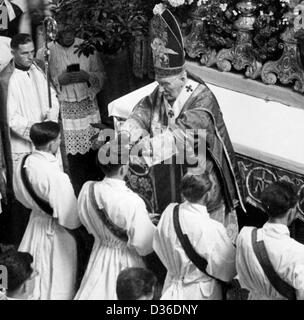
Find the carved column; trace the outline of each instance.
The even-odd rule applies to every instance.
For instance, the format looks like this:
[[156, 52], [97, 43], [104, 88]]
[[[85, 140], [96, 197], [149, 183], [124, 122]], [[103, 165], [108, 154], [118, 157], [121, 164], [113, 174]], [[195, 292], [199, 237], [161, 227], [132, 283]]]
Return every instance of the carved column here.
[[200, 62], [204, 65], [209, 67], [216, 64], [216, 50], [207, 47], [202, 38], [205, 31], [205, 21], [202, 19], [201, 12], [203, 8], [201, 5], [192, 12], [191, 16], [193, 21], [190, 33], [185, 37], [185, 49], [189, 57], [194, 58], [200, 57]]
[[283, 41], [282, 45], [284, 49], [283, 53], [280, 59], [276, 61], [270, 61], [266, 63], [263, 67], [261, 76], [264, 83], [269, 84], [275, 84], [279, 80], [283, 84], [288, 84], [294, 82], [294, 90], [303, 93], [304, 91], [304, 71], [303, 65], [301, 61], [300, 52], [298, 44], [298, 40], [295, 38], [295, 34], [294, 21], [296, 21], [298, 16], [295, 12], [297, 12], [297, 7], [293, 11], [290, 23], [286, 30], [282, 35], [281, 38]]
[[220, 70], [225, 71], [230, 71], [233, 66], [237, 70], [241, 70], [246, 69], [245, 74], [248, 77], [255, 79], [260, 75], [262, 66], [261, 62], [257, 61], [253, 54], [252, 49], [252, 35], [253, 25], [256, 19], [254, 15], [257, 8], [256, 2], [252, 1], [240, 1], [237, 5], [238, 10], [242, 13], [235, 23], [236, 33], [237, 38], [236, 43], [232, 48], [228, 49], [224, 49], [220, 50], [217, 56], [217, 66]]

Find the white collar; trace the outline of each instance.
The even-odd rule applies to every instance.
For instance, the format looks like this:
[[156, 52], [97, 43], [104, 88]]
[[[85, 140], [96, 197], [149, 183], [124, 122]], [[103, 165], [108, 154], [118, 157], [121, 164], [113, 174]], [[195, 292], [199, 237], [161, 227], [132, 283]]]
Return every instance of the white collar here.
[[14, 72], [16, 72], [20, 74], [29, 74], [30, 72], [34, 72], [36, 68], [38, 71], [39, 69], [37, 68], [39, 68], [36, 64], [34, 60], [33, 62], [29, 69], [27, 70], [22, 70], [15, 67]]
[[287, 226], [283, 224], [267, 222], [263, 225], [263, 229], [267, 235], [268, 235], [275, 238], [281, 238], [282, 236], [286, 236], [290, 237], [290, 232]]
[[119, 186], [124, 187], [126, 186], [126, 182], [123, 180], [109, 177], [105, 177], [102, 181], [103, 182], [109, 184], [113, 186]]
[[58, 159], [53, 154], [46, 152], [38, 150], [34, 150], [32, 154], [32, 155], [36, 155], [41, 156], [47, 160], [47, 161], [52, 162], [57, 162], [58, 164]]
[[183, 209], [189, 210], [194, 213], [196, 213], [204, 217], [205, 218], [210, 218], [210, 216], [207, 210], [206, 206], [196, 203], [192, 203], [188, 201], [186, 201], [182, 203], [181, 206]]
[[173, 109], [174, 113], [174, 120], [178, 117], [186, 102], [192, 94], [199, 84], [199, 83], [194, 81], [190, 79], [187, 79], [187, 83], [186, 84], [182, 89], [179, 95], [175, 101], [172, 108], [168, 102], [166, 110], [168, 118], [170, 118], [169, 117], [168, 113], [170, 109]]

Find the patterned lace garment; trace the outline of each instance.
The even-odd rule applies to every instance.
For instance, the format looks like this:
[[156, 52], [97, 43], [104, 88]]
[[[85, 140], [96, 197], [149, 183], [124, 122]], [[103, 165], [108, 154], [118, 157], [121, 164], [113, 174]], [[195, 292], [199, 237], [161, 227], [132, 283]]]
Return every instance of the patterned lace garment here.
[[76, 155], [77, 153], [84, 154], [88, 152], [92, 147], [92, 143], [91, 138], [99, 132], [99, 130], [91, 126], [91, 123], [100, 123], [100, 117], [96, 99], [92, 101], [89, 97], [79, 102], [67, 102], [65, 101], [61, 102], [61, 106], [63, 122], [65, 141], [67, 155], [68, 154]]
[[77, 153], [84, 154], [88, 152], [92, 147], [92, 142], [90, 139], [100, 131], [90, 126], [86, 129], [80, 130], [68, 130], [64, 132], [65, 138], [66, 151], [68, 155], [69, 154], [76, 155]]
[[87, 116], [96, 114], [98, 110], [96, 100], [92, 101], [89, 97], [85, 99], [78, 102], [79, 101], [72, 102], [62, 101], [61, 104], [61, 110], [62, 118], [65, 119], [73, 120], [86, 118]]

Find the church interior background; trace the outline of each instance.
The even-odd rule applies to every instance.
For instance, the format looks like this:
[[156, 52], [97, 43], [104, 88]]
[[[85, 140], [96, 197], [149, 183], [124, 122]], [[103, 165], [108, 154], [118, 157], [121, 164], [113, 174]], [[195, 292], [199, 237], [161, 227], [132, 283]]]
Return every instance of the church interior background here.
[[[203, 78], [215, 94], [220, 104], [237, 157], [238, 164], [242, 179], [242, 186], [247, 202], [247, 212], [238, 214], [240, 226], [249, 225], [261, 226], [266, 220], [266, 216], [261, 207], [260, 194], [269, 183], [281, 179], [291, 181], [297, 186], [302, 199], [304, 194], [304, 149], [301, 144], [304, 133], [303, 95], [304, 91], [304, 2], [297, 0], [264, 0], [247, 1], [225, 0], [164, 0], [178, 19], [183, 32], [188, 70]], [[118, 101], [120, 97], [153, 82], [153, 68], [148, 34], [149, 30], [149, 23], [154, 5], [161, 1], [127, 0], [110, 0], [105, 2], [86, 0], [47, 1], [13, 0], [27, 17], [23, 23], [31, 29], [38, 47], [43, 44], [43, 28], [41, 20], [47, 10], [55, 15], [59, 20], [68, 13], [74, 16], [75, 26], [80, 36], [86, 40], [80, 50], [80, 54], [89, 54], [96, 50], [101, 53], [107, 75], [107, 84], [98, 96], [102, 122], [113, 127], [128, 116]], [[304, 199], [298, 206], [300, 219], [290, 228], [297, 241], [304, 243]], [[151, 206], [149, 183], [143, 176], [139, 192], [145, 198], [147, 205]], [[3, 6], [0, 7], [1, 36], [6, 36], [7, 22], [4, 18]], [[3, 209], [7, 205], [3, 182], [1, 192]], [[5, 221], [6, 217], [0, 214], [0, 220]], [[5, 224], [0, 223], [0, 231]], [[132, 183], [131, 176], [128, 183]]]

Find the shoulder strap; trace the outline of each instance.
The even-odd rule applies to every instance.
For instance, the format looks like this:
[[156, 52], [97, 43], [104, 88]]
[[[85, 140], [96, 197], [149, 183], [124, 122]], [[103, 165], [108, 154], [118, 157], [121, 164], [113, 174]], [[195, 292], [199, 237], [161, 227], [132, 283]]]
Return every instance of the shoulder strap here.
[[39, 197], [34, 190], [29, 180], [26, 172], [26, 168], [24, 166], [26, 160], [30, 154], [28, 154], [22, 159], [21, 166], [21, 178], [24, 186], [29, 194], [38, 206], [47, 214], [51, 216], [53, 215], [53, 209], [47, 201]]
[[110, 218], [108, 214], [104, 208], [100, 209], [98, 205], [94, 194], [94, 187], [95, 183], [93, 181], [90, 185], [89, 189], [89, 193], [90, 199], [94, 209], [97, 213], [99, 218], [101, 219], [103, 223], [111, 233], [121, 240], [125, 242], [128, 242], [128, 236], [127, 231], [114, 224]]
[[272, 286], [283, 296], [290, 300], [296, 300], [296, 294], [295, 289], [286, 282], [280, 278], [281, 277], [277, 274], [272, 265], [267, 252], [264, 241], [257, 241], [257, 230], [255, 227], [252, 231], [252, 244], [254, 252], [263, 270]]
[[183, 233], [180, 225], [179, 218], [179, 205], [174, 206], [173, 215], [174, 228], [178, 238], [186, 254], [190, 260], [200, 271], [204, 273], [208, 276], [218, 281], [223, 282], [222, 280], [216, 278], [209, 274], [206, 270], [208, 263], [208, 262], [205, 258], [201, 256], [196, 252], [191, 244], [189, 239], [187, 235]]

